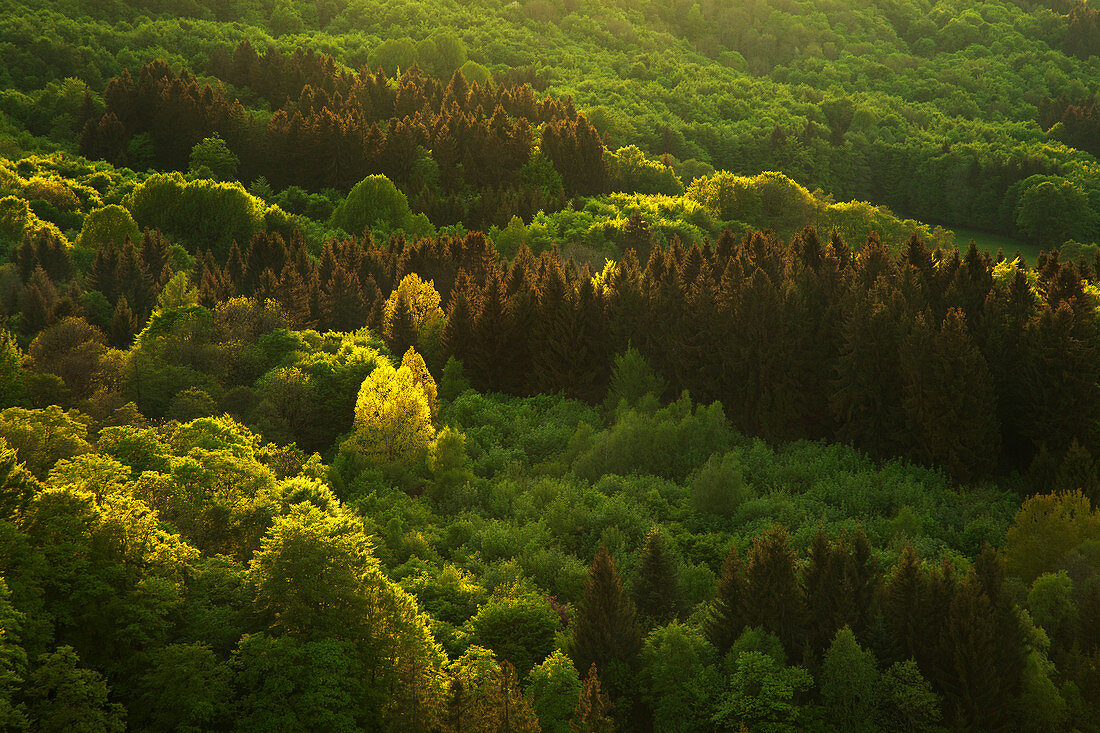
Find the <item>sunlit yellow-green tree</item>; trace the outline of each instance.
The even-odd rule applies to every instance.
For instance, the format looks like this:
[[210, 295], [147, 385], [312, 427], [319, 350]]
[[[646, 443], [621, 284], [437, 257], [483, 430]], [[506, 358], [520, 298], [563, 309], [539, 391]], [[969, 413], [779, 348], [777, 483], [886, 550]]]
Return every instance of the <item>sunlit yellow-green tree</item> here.
[[363, 381], [355, 407], [355, 431], [345, 444], [345, 449], [353, 451], [375, 464], [415, 460], [427, 452], [435, 432], [431, 419], [431, 407], [427, 394], [411, 368], [404, 366], [396, 369], [383, 362]]
[[438, 411], [437, 401], [438, 393], [436, 382], [430, 373], [422, 356], [411, 347], [405, 352], [400, 367], [409, 369], [424, 392], [428, 402], [432, 418], [437, 417]]
[[441, 297], [434, 287], [434, 281], [424, 281], [414, 272], [403, 278], [385, 302], [383, 318], [383, 335], [394, 354], [403, 353], [409, 347], [416, 346], [422, 349], [437, 340], [442, 328], [444, 313], [441, 307]]

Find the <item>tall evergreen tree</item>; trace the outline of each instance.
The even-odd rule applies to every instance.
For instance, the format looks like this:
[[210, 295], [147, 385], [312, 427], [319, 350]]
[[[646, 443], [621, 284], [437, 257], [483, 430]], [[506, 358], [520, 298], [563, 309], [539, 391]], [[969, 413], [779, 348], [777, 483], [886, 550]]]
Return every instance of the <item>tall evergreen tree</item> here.
[[110, 323], [109, 334], [111, 344], [117, 348], [124, 349], [128, 348], [133, 340], [134, 330], [134, 317], [126, 297], [121, 295], [117, 303]]
[[614, 733], [615, 729], [614, 721], [611, 715], [612, 706], [607, 694], [602, 691], [595, 664], [592, 664], [585, 679], [579, 698], [577, 707], [570, 722], [570, 729], [572, 733]]
[[794, 657], [802, 653], [803, 626], [805, 609], [803, 594], [796, 566], [796, 559], [787, 530], [781, 526], [774, 526], [756, 536], [750, 550], [746, 567], [746, 621], [749, 626], [758, 626], [775, 634], [783, 643], [788, 655]]
[[595, 665], [612, 696], [619, 697], [629, 692], [633, 676], [633, 666], [642, 645], [642, 633], [637, 621], [635, 606], [625, 591], [614, 563], [605, 546], [601, 545], [590, 568], [572, 632], [571, 656], [582, 669]]
[[988, 474], [994, 466], [1000, 450], [1000, 426], [997, 419], [993, 385], [985, 360], [971, 338], [962, 311], [950, 309], [938, 333], [932, 332], [923, 316], [919, 316], [903, 348], [901, 369], [905, 385], [903, 403], [908, 420], [912, 426], [914, 459], [943, 467], [958, 480], [965, 481]]
[[726, 654], [744, 629], [747, 615], [746, 607], [750, 602], [745, 583], [745, 571], [735, 544], [732, 543], [724, 561], [717, 585], [716, 596], [712, 602], [704, 629], [707, 639], [718, 651], [720, 655]]
[[638, 561], [638, 565], [632, 589], [636, 606], [642, 615], [650, 620], [655, 625], [664, 625], [678, 617], [683, 612], [684, 602], [679, 577], [679, 570], [670, 550], [664, 533], [658, 527], [653, 527], [648, 532]]

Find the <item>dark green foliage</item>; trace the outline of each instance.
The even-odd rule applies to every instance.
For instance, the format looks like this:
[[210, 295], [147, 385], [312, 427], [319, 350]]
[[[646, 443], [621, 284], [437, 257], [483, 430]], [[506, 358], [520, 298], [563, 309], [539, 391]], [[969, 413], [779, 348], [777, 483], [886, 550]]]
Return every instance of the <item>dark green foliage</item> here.
[[721, 655], [725, 654], [741, 634], [746, 622], [747, 606], [749, 602], [746, 596], [746, 582], [743, 565], [735, 545], [731, 545], [723, 563], [717, 586], [716, 594], [711, 606], [705, 629], [708, 640]]
[[99, 673], [79, 666], [80, 662], [72, 647], [62, 646], [52, 653], [43, 655], [37, 660], [37, 668], [27, 677], [26, 712], [27, 719], [34, 730], [52, 733], [67, 731], [104, 731], [108, 733], [120, 733], [125, 730], [125, 710], [117, 703], [109, 701], [107, 684]]
[[632, 586], [632, 593], [638, 612], [653, 625], [666, 624], [676, 619], [684, 611], [684, 600], [681, 589], [678, 565], [664, 534], [655, 526], [647, 534], [639, 556]]
[[637, 620], [635, 607], [624, 589], [614, 563], [605, 547], [601, 545], [590, 568], [583, 596], [579, 603], [572, 631], [571, 656], [583, 667], [595, 666], [613, 699], [627, 694], [633, 686], [633, 665], [642, 645], [642, 634]]

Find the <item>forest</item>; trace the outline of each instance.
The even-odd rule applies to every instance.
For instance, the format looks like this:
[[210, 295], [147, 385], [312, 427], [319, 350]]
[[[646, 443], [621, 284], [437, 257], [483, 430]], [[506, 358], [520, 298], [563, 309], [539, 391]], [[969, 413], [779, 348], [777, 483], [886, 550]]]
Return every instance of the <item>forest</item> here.
[[516, 0], [0, 0], [0, 729], [18, 731], [561, 733], [756, 731], [1100, 731], [1100, 6], [1093, 0]]

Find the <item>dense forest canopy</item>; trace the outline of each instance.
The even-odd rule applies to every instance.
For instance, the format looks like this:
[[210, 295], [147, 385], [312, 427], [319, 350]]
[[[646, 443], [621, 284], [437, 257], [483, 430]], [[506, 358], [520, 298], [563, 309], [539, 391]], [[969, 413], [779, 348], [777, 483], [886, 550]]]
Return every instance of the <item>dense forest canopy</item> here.
[[1100, 7], [1092, 0], [865, 0], [472, 0], [0, 0], [0, 729], [39, 731], [792, 731], [1100, 731]]

